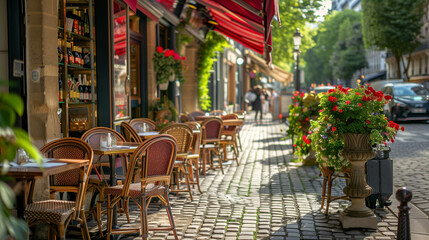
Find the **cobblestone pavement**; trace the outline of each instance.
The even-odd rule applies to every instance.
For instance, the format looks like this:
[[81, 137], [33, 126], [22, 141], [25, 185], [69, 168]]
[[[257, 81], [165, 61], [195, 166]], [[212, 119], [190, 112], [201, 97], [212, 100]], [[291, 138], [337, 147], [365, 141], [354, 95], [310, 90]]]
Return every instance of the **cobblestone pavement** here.
[[406, 187], [412, 191], [413, 195], [412, 203], [429, 216], [429, 153], [429, 123], [398, 123], [405, 127], [405, 131], [398, 133], [395, 143], [390, 144], [392, 151], [390, 156], [393, 160], [394, 164], [394, 183], [395, 187]]
[[[327, 217], [319, 210], [321, 203], [322, 180], [316, 167], [303, 167], [291, 161], [291, 145], [289, 140], [281, 140], [284, 135], [280, 130], [286, 126], [282, 124], [267, 121], [260, 125], [256, 125], [252, 123], [246, 124], [241, 133], [243, 150], [240, 154], [240, 163], [238, 167], [234, 161], [225, 163], [225, 175], [218, 170], [211, 170], [203, 180], [201, 186], [203, 191], [201, 195], [194, 189], [194, 199], [192, 203], [186, 193], [181, 194], [177, 197], [171, 195], [170, 200], [172, 204], [174, 218], [180, 239], [396, 239], [396, 232], [397, 218], [391, 213], [386, 210], [377, 210], [378, 222], [378, 230], [368, 230], [358, 229], [345, 231], [341, 228], [338, 216], [339, 210], [347, 206], [348, 201], [338, 201], [331, 203], [330, 213]], [[164, 211], [155, 204], [151, 204], [149, 215], [150, 227], [168, 226], [168, 220]], [[171, 232], [151, 232], [151, 239], [174, 239]], [[343, 182], [336, 181], [333, 188], [333, 195], [342, 194]], [[139, 212], [131, 206], [131, 221], [139, 221]], [[121, 216], [118, 220], [120, 224], [126, 223], [125, 217]], [[120, 239], [139, 239], [130, 237]]]

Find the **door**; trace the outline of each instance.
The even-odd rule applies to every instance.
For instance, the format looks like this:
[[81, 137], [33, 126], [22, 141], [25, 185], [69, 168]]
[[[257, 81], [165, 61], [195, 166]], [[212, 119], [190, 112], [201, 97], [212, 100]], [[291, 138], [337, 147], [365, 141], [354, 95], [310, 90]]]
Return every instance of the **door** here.
[[116, 126], [120, 122], [131, 118], [130, 103], [130, 91], [129, 58], [129, 44], [128, 21], [128, 16], [129, 10], [126, 4], [118, 0], [114, 0], [112, 10], [112, 24], [111, 28], [113, 43], [112, 75], [113, 77], [112, 81], [113, 93], [113, 118]]
[[130, 71], [131, 93], [131, 114], [132, 118], [141, 118], [141, 99], [140, 88], [141, 90], [140, 84], [141, 82], [140, 63], [141, 42], [131, 38], [130, 45]]

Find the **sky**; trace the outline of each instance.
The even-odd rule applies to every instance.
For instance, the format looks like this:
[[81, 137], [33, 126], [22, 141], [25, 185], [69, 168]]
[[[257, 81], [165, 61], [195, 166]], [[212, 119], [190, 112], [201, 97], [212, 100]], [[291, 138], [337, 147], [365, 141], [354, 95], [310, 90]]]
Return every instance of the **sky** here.
[[316, 14], [320, 16], [315, 20], [318, 22], [322, 22], [324, 20], [324, 16], [328, 14], [328, 10], [332, 7], [331, 6], [332, 1], [330, 0], [323, 0], [322, 3], [322, 5], [319, 10], [316, 11]]

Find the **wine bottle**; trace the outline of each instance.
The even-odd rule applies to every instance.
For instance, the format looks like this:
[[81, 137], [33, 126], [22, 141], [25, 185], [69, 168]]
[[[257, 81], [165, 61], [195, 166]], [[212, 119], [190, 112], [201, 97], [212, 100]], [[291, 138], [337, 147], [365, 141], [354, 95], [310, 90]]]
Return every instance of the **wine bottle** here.
[[86, 75], [85, 73], [83, 76], [83, 98], [84, 102], [88, 102], [87, 84], [87, 80]]
[[90, 25], [89, 20], [88, 9], [85, 9], [84, 12], [84, 29], [85, 35], [86, 37], [90, 37]]
[[82, 87], [81, 74], [78, 75], [77, 90], [78, 90], [77, 95], [77, 99], [78, 101], [76, 102], [83, 102], [83, 94]]
[[79, 23], [77, 11], [76, 9], [73, 9], [73, 31], [75, 34], [79, 34]]
[[74, 64], [74, 56], [72, 50], [72, 42], [67, 42], [67, 51], [68, 59], [67, 63], [70, 64]]
[[58, 54], [58, 62], [61, 63], [63, 62], [63, 58], [62, 45], [62, 40], [60, 37], [58, 40], [58, 48], [57, 46]]
[[92, 89], [91, 80], [89, 80], [88, 87], [87, 91], [88, 89], [88, 98], [89, 102], [92, 102], [93, 101], [92, 96]]
[[62, 75], [63, 74], [59, 73], [59, 102], [62, 102], [63, 100], [63, 88]]

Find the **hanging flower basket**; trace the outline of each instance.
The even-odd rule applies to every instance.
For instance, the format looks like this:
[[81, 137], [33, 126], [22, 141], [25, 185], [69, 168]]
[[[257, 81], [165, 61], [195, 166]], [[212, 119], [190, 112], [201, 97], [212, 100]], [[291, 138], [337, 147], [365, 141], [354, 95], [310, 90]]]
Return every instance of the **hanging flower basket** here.
[[162, 47], [158, 46], [154, 54], [153, 59], [154, 65], [154, 69], [156, 73], [156, 80], [159, 85], [164, 83], [168, 83], [169, 81], [173, 81], [177, 78], [180, 82], [184, 81], [182, 74], [183, 64], [185, 57], [182, 57], [177, 53], [173, 50], [169, 49], [163, 49]]
[[160, 90], [167, 90], [168, 88], [169, 82], [168, 81], [164, 83], [160, 83], [159, 86]]

